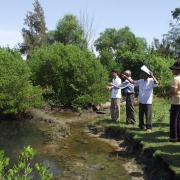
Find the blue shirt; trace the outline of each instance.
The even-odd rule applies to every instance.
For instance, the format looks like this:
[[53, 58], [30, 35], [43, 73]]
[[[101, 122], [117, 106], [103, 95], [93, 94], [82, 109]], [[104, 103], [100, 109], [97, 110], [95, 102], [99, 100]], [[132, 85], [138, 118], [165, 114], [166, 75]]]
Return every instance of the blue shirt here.
[[116, 85], [112, 88], [117, 89], [124, 89], [124, 93], [126, 94], [130, 93], [134, 93], [134, 84], [131, 83], [126, 79], [124, 82], [118, 85]]

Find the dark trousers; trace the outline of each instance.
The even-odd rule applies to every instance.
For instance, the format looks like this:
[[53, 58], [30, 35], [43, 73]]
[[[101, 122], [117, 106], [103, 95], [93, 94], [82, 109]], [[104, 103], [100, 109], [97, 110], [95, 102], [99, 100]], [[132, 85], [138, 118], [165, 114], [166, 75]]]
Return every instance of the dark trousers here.
[[146, 128], [148, 129], [152, 129], [152, 104], [143, 104], [139, 103], [139, 127], [142, 128], [145, 126], [144, 121], [144, 114], [146, 118]]
[[180, 105], [171, 105], [170, 116], [170, 139], [179, 139], [180, 137]]
[[133, 123], [135, 123], [136, 122], [135, 118], [134, 103], [134, 94], [126, 94], [126, 122], [130, 124]]

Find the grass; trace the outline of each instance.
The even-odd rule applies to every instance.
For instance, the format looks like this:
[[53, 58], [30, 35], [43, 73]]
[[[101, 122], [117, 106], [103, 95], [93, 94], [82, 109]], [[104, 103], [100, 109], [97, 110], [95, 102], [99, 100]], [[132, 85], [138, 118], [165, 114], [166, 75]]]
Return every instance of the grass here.
[[121, 119], [120, 123], [114, 123], [111, 121], [110, 114], [107, 115], [106, 119], [101, 119], [93, 123], [97, 126], [100, 128], [105, 127], [110, 127], [116, 129], [114, 130], [119, 129], [127, 133], [133, 137], [133, 139], [139, 141], [143, 146], [143, 150], [151, 148], [154, 152], [154, 157], [161, 157], [162, 160], [167, 164], [168, 164], [170, 169], [174, 171], [178, 178], [180, 178], [180, 142], [173, 143], [169, 142], [168, 143], [169, 135], [169, 120], [170, 112], [169, 114], [170, 104], [170, 100], [165, 99], [156, 97], [154, 97], [153, 102], [153, 107], [152, 105], [153, 110], [152, 115], [152, 123], [153, 127], [151, 133], [146, 133], [146, 130], [139, 130], [138, 125], [139, 122], [138, 117], [138, 106], [135, 106], [136, 121], [137, 121], [136, 125], [127, 125], [126, 122], [125, 107], [121, 107]]

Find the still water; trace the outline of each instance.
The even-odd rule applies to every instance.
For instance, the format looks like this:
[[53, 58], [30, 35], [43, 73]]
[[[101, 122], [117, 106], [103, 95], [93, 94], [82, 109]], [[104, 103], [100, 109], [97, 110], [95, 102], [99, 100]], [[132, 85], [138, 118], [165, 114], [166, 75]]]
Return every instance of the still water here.
[[[37, 162], [40, 162], [46, 165], [50, 165], [50, 171], [54, 176], [54, 180], [59, 180], [57, 179], [66, 180], [70, 179], [85, 180], [127, 180], [131, 179], [130, 175], [126, 171], [123, 166], [123, 164], [128, 163], [129, 159], [124, 157], [120, 157], [118, 153], [111, 145], [102, 141], [98, 140], [98, 138], [92, 137], [88, 133], [84, 131], [86, 125], [83, 123], [71, 123], [71, 136], [67, 137], [62, 140], [54, 142], [50, 140], [49, 135], [51, 131], [50, 127], [46, 126], [45, 124], [29, 121], [0, 121], [0, 149], [3, 149], [5, 152], [5, 157], [9, 157], [11, 164], [17, 164], [18, 154], [22, 151], [25, 146], [30, 145], [37, 150], [37, 154], [33, 160], [32, 165]], [[74, 117], [62, 113], [58, 116], [65, 120], [69, 118], [80, 118], [74, 115]], [[38, 176], [34, 171], [34, 175], [32, 179], [39, 180]]]

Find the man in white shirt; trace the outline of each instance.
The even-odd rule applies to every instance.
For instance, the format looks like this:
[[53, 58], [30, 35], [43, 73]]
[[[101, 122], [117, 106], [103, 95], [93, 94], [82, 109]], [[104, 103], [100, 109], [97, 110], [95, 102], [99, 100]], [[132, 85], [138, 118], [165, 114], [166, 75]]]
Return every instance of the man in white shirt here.
[[[111, 100], [110, 110], [111, 112], [111, 119], [116, 122], [120, 121], [120, 103], [121, 93], [121, 89], [113, 89], [115, 88], [112, 89]], [[114, 85], [119, 86], [117, 85], [121, 84], [121, 80], [118, 76], [118, 71], [115, 69], [114, 68], [111, 72], [113, 77], [112, 82]]]
[[[123, 74], [123, 77], [127, 79], [130, 82], [134, 84], [134, 86], [139, 86], [139, 93], [138, 97], [139, 107], [139, 127], [140, 129], [144, 129], [145, 127], [146, 126], [146, 132], [151, 132], [152, 128], [152, 106], [153, 92], [153, 88], [158, 86], [158, 82], [155, 77], [154, 77], [152, 72], [148, 71], [145, 71], [141, 70], [142, 79], [134, 81]], [[146, 125], [144, 123], [144, 114], [146, 118]], [[149, 78], [150, 75], [153, 78]]]

